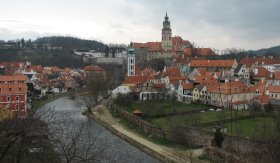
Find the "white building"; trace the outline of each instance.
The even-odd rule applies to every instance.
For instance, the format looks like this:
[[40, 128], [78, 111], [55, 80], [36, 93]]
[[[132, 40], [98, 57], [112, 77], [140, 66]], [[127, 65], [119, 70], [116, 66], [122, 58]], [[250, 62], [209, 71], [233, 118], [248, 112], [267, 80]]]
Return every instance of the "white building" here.
[[121, 85], [119, 86], [112, 91], [112, 98], [115, 99], [117, 98], [118, 94], [127, 94], [131, 92], [132, 92], [129, 87], [130, 86]]

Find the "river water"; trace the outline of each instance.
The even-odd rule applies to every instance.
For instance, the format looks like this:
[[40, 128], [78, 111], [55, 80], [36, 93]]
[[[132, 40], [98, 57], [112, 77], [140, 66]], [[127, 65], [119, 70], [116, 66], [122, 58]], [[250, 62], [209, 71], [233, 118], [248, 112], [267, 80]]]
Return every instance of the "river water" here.
[[[82, 115], [82, 113], [85, 109], [80, 99], [71, 100], [67, 97], [63, 97], [47, 104], [39, 110], [46, 110], [53, 113], [52, 114], [55, 116], [51, 116], [51, 120], [58, 119], [61, 121], [69, 121], [71, 118], [71, 124], [60, 126], [66, 130], [72, 127], [70, 126], [77, 126], [81, 125], [86, 126], [93, 136], [99, 134], [96, 139], [101, 141], [106, 140], [106, 143], [102, 144], [106, 157], [103, 157], [101, 162], [106, 162], [129, 163], [158, 163], [159, 161], [135, 147], [118, 137], [114, 135], [105, 128], [92, 119], [91, 119], [86, 116]], [[52, 126], [49, 127], [52, 128]]]

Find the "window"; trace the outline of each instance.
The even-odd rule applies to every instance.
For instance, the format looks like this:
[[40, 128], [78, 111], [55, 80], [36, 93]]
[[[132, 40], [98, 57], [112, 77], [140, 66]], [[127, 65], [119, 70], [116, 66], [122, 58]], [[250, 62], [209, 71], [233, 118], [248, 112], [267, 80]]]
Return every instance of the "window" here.
[[16, 111], [19, 111], [19, 104], [16, 104]]
[[12, 88], [9, 88], [9, 91], [12, 91]]
[[7, 101], [10, 101], [10, 96], [8, 96], [7, 99]]
[[19, 101], [19, 96], [16, 96], [16, 101]]
[[21, 91], [21, 88], [19, 88], [19, 91]]
[[2, 90], [2, 88], [0, 88], [0, 93]]

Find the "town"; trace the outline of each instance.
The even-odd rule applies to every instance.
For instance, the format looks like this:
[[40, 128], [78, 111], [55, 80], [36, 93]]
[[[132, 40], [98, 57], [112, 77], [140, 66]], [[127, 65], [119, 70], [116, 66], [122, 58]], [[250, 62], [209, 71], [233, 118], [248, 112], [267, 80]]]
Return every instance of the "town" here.
[[[91, 102], [84, 100], [89, 113], [95, 114], [94, 107], [103, 103], [112, 115], [120, 119], [127, 127], [136, 128], [136, 132], [140, 132], [148, 139], [159, 139], [170, 142], [176, 145], [187, 146], [191, 149], [204, 148], [204, 155], [188, 156], [197, 160], [204, 157], [215, 161], [220, 160], [224, 161], [229, 159], [234, 162], [259, 160], [264, 161], [268, 157], [261, 157], [257, 154], [273, 151], [274, 146], [265, 142], [274, 142], [278, 133], [280, 101], [280, 63], [279, 54], [271, 53], [260, 55], [246, 53], [245, 51], [236, 49], [228, 49], [223, 55], [208, 47], [199, 47], [189, 40], [185, 40], [179, 35], [172, 36], [171, 21], [166, 13], [163, 20], [161, 35], [161, 41], [140, 43], [131, 41], [128, 46], [123, 45], [114, 47], [106, 51], [89, 49], [85, 50], [72, 48], [72, 56], [80, 58], [84, 65], [76, 67], [45, 66], [34, 64], [28, 60], [24, 61], [10, 61], [0, 62], [0, 120], [19, 118], [28, 118], [36, 102], [52, 98], [61, 94], [70, 95], [73, 99], [86, 96]], [[51, 52], [61, 52], [65, 47], [56, 45], [32, 43], [32, 41], [19, 40], [14, 42], [0, 42], [0, 48], [5, 50], [18, 49], [39, 49]], [[278, 156], [271, 156], [271, 161]], [[102, 116], [96, 119], [102, 120]]]

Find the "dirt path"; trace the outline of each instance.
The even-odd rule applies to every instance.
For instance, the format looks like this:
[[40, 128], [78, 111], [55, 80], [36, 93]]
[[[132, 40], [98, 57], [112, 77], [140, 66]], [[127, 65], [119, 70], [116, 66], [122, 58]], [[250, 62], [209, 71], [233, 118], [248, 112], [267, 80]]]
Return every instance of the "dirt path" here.
[[147, 140], [133, 132], [127, 129], [117, 121], [120, 121], [112, 116], [111, 114], [105, 106], [101, 104], [97, 106], [92, 109], [92, 113], [96, 116], [95, 117], [109, 125], [122, 134], [137, 142], [166, 158], [171, 162], [176, 162], [180, 163], [191, 162], [190, 158], [190, 154], [192, 154], [193, 162], [204, 162], [206, 161], [198, 160], [197, 157], [202, 154], [202, 149], [190, 150], [181, 150], [179, 151], [165, 146], [159, 145]]

